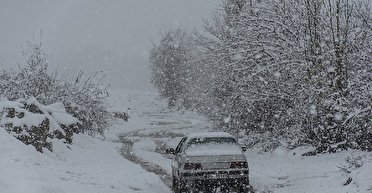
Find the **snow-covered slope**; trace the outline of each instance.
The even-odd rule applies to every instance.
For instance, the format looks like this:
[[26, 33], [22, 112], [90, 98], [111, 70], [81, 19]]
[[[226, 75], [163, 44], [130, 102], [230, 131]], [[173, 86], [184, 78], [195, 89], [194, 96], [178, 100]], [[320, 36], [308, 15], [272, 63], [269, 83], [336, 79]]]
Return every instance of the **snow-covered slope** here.
[[42, 154], [35, 151], [34, 147], [25, 145], [10, 135], [2, 128], [0, 128], [0, 166], [1, 170], [0, 175], [0, 192], [9, 193], [69, 193], [74, 192], [85, 193], [111, 193], [134, 192], [150, 193], [157, 192], [170, 192], [168, 188], [164, 185], [156, 175], [145, 171], [139, 166], [130, 162], [122, 157], [117, 149], [120, 146], [111, 142], [78, 134], [74, 137], [75, 145], [66, 145], [54, 140], [54, 152], [50, 152], [46, 151]]

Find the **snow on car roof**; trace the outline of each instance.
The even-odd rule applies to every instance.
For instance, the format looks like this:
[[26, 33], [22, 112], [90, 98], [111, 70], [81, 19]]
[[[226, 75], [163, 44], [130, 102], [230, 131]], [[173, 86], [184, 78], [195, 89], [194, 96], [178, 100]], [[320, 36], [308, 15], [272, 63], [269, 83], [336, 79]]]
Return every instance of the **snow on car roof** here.
[[186, 136], [189, 138], [201, 138], [218, 137], [230, 137], [235, 138], [232, 135], [226, 132], [195, 132], [197, 133], [192, 133]]

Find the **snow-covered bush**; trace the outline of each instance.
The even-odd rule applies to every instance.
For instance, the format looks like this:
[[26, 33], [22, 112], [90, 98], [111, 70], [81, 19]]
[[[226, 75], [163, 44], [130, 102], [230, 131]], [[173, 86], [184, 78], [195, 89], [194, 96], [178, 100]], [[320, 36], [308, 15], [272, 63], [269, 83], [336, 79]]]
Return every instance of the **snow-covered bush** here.
[[10, 101], [3, 98], [0, 102], [0, 126], [27, 145], [32, 144], [38, 152], [43, 152], [43, 148], [46, 148], [52, 151], [52, 142], [49, 140], [54, 138], [63, 139], [65, 143], [72, 143], [73, 137], [73, 133], [76, 132], [79, 127], [80, 123], [77, 119], [66, 113], [64, 105], [61, 103], [56, 103], [46, 106], [39, 103], [35, 98], [23, 99], [19, 99], [15, 101]]
[[113, 116], [113, 117], [121, 119], [127, 122], [130, 117], [128, 113], [126, 112], [112, 112]]
[[79, 119], [82, 123], [81, 127], [79, 131], [93, 135], [98, 134], [103, 135], [105, 130], [109, 125], [112, 117], [111, 113], [107, 111], [107, 104], [105, 103], [105, 99], [108, 95], [106, 88], [102, 86], [102, 72], [97, 72], [97, 73], [87, 76], [85, 76], [83, 72], [79, 74], [74, 81], [63, 81], [61, 85], [61, 92], [55, 91], [58, 95], [57, 100], [62, 102], [66, 107], [66, 111], [70, 114]]
[[28, 99], [34, 97], [43, 105], [49, 105], [55, 103], [62, 103], [68, 113], [79, 120], [81, 124], [75, 132], [82, 132], [94, 135], [99, 134], [103, 135], [104, 130], [108, 127], [111, 115], [107, 110], [104, 100], [108, 95], [106, 87], [102, 85], [102, 73], [100, 72], [87, 76], [83, 73], [79, 73], [76, 77], [71, 80], [62, 80], [57, 78], [57, 72], [52, 73], [48, 71], [47, 57], [40, 44], [29, 43], [29, 48], [25, 54], [27, 59], [26, 64], [20, 65], [18, 69], [0, 72], [0, 94], [12, 101], [20, 99]]
[[351, 173], [353, 171], [358, 169], [364, 165], [363, 158], [364, 160], [365, 156], [358, 155], [360, 156], [349, 156], [345, 159], [346, 163], [346, 165], [342, 165], [338, 167], [342, 170], [340, 171], [342, 171], [346, 173]]

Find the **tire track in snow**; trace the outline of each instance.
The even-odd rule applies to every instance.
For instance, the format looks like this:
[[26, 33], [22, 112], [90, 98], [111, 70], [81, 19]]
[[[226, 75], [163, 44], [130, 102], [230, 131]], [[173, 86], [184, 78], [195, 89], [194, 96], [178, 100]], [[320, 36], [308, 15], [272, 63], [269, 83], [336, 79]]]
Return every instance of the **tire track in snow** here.
[[167, 160], [172, 158], [164, 154], [167, 147], [166, 142], [174, 138], [179, 137], [183, 137], [185, 132], [189, 132], [189, 130], [195, 130], [200, 131], [200, 129], [206, 129], [210, 126], [205, 122], [199, 120], [195, 121], [195, 117], [190, 117], [188, 116], [169, 114], [173, 112], [163, 112], [150, 113], [146, 112], [141, 114], [151, 121], [150, 122], [147, 128], [140, 129], [133, 131], [119, 134], [119, 140], [123, 145], [121, 149], [121, 153], [123, 157], [139, 165], [147, 171], [154, 173], [159, 176], [162, 181], [171, 188], [171, 174], [164, 168], [159, 165], [160, 164], [153, 163], [144, 159], [140, 156], [135, 153], [134, 146], [142, 139], [149, 139], [153, 141], [156, 145], [154, 149], [153, 153], [157, 153]]
[[142, 158], [135, 154], [133, 147], [136, 142], [138, 142], [138, 139], [134, 139], [126, 136], [124, 135], [120, 135], [119, 138], [123, 145], [121, 149], [121, 153], [123, 157], [137, 164], [138, 164], [144, 169], [149, 172], [154, 173], [159, 176], [162, 181], [167, 185], [170, 187], [171, 177], [169, 173], [163, 168], [157, 164], [146, 161]]

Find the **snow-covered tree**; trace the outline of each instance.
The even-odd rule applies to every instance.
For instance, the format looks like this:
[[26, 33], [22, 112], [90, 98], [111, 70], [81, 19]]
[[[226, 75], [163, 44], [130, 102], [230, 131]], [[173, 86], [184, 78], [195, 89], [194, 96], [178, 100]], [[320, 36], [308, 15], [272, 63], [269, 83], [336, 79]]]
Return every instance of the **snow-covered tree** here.
[[371, 149], [371, 141], [363, 136], [371, 136], [371, 100], [372, 40], [371, 19], [369, 6], [365, 5], [365, 1], [329, 0], [273, 0], [251, 1], [226, 0], [219, 11], [213, 14], [205, 23], [205, 30], [196, 34], [196, 51], [188, 51], [191, 59], [179, 64], [187, 66], [188, 72], [180, 68], [178, 78], [182, 74], [192, 78], [187, 83], [186, 95], [190, 96], [193, 106], [216, 123], [217, 129], [226, 129], [232, 132], [244, 133], [250, 136], [257, 133], [268, 138], [278, 144], [278, 140], [285, 139], [290, 145], [308, 143], [317, 147], [319, 152], [332, 151], [338, 148], [358, 148]]
[[190, 80], [190, 72], [188, 67], [188, 63], [191, 59], [194, 45], [193, 44], [192, 36], [183, 30], [179, 28], [178, 29], [166, 31], [162, 36], [159, 45], [154, 47], [151, 53], [150, 60], [152, 64], [152, 81], [157, 89], [158, 88], [161, 95], [169, 99], [169, 106], [172, 107], [177, 105], [177, 102], [179, 102], [183, 105], [188, 106], [189, 103], [188, 98], [185, 97], [186, 90], [186, 86]]

